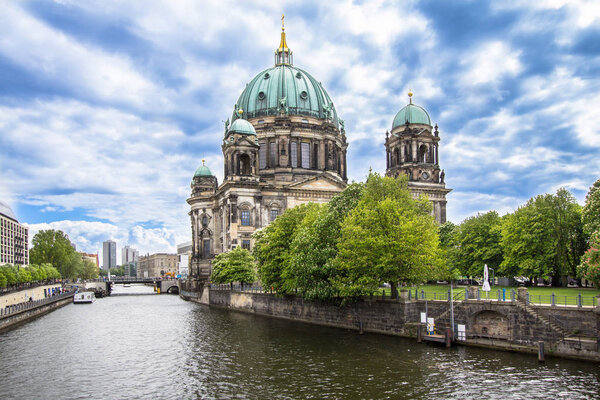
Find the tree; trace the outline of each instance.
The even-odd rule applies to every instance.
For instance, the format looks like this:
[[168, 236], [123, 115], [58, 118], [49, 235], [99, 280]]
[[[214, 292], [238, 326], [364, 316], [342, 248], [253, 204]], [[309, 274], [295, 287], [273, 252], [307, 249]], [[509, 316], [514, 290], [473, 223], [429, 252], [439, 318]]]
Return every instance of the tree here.
[[596, 288], [600, 287], [600, 231], [595, 231], [590, 238], [590, 247], [581, 258], [581, 262], [577, 269], [577, 273], [580, 278], [584, 278], [592, 282]]
[[297, 206], [287, 210], [266, 227], [258, 231], [254, 234], [255, 242], [253, 254], [258, 266], [258, 275], [263, 285], [267, 288], [271, 287], [279, 293], [285, 293], [289, 285], [284, 285], [283, 271], [287, 269], [291, 259], [290, 246], [294, 239], [296, 232], [305, 216], [311, 208], [317, 206], [313, 203], [308, 203]]
[[[502, 250], [500, 243], [501, 237], [501, 219], [495, 210], [489, 212], [465, 219], [456, 229], [454, 240], [455, 240], [455, 247], [452, 257], [452, 262], [464, 276], [482, 276], [484, 264], [497, 271], [503, 259]], [[449, 239], [446, 235], [444, 239], [446, 243]]]
[[335, 282], [341, 272], [334, 261], [338, 251], [337, 247], [341, 232], [340, 226], [345, 217], [355, 208], [359, 201], [364, 187], [363, 183], [351, 183], [339, 194], [333, 197], [329, 203], [312, 209], [305, 215], [290, 247], [291, 259], [287, 269], [283, 273], [286, 284], [291, 289], [297, 288], [300, 296], [306, 299], [328, 300], [338, 296], [338, 290]]
[[98, 268], [97, 268], [95, 263], [89, 260], [85, 259], [84, 261], [83, 259], [83, 265], [81, 270], [79, 274], [79, 277], [83, 279], [93, 279], [98, 278]]
[[583, 231], [587, 236], [591, 236], [595, 232], [600, 230], [600, 179], [598, 179], [589, 190], [586, 196], [586, 200], [582, 212]]
[[1, 267], [0, 270], [0, 288], [4, 288], [7, 286], [8, 282], [8, 280], [4, 273], [4, 271]]
[[384, 283], [389, 283], [392, 288], [392, 295], [397, 296], [396, 286], [398, 282], [415, 283], [426, 281], [440, 272], [439, 243], [437, 227], [433, 218], [430, 214], [431, 207], [426, 197], [414, 201], [407, 186], [407, 179], [404, 175], [396, 179], [370, 173], [358, 205], [348, 215], [341, 224], [341, 237], [339, 241], [336, 261], [343, 272], [338, 282], [340, 293], [344, 296], [355, 297], [373, 293]]
[[1, 267], [3, 272], [3, 275], [6, 277], [7, 281], [7, 285], [14, 285], [18, 283], [17, 278], [17, 268], [9, 264], [6, 264]]
[[28, 283], [32, 281], [32, 277], [30, 272], [28, 268], [24, 267], [19, 267], [17, 270], [17, 277], [18, 283]]
[[539, 277], [552, 277], [554, 285], [558, 285], [561, 276], [574, 275], [576, 267], [585, 248], [581, 222], [581, 208], [576, 202], [573, 196], [565, 189], [559, 189], [555, 195], [549, 194], [536, 196], [528, 201], [525, 205], [506, 217], [502, 230], [502, 238], [501, 242], [504, 252], [503, 270], [512, 275], [523, 275], [533, 279]]
[[459, 227], [452, 222], [448, 221], [439, 227], [439, 231], [440, 247], [446, 249], [453, 248], [456, 244], [456, 238]]
[[52, 264], [64, 277], [74, 277], [77, 268], [79, 264], [74, 258], [76, 252], [67, 236], [61, 230], [42, 230], [35, 235], [32, 241], [33, 245], [30, 251], [30, 261], [35, 264], [48, 263]]
[[219, 254], [214, 258], [212, 265], [211, 281], [216, 284], [237, 282], [244, 283], [252, 283], [257, 279], [254, 270], [254, 261], [251, 253], [247, 250], [240, 247], [237, 247], [228, 252]]

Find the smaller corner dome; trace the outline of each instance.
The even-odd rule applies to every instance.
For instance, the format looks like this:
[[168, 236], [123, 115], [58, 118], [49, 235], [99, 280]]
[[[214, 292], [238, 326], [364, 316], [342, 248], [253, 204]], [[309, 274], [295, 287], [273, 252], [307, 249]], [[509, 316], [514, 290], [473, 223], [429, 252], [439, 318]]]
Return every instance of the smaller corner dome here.
[[405, 125], [408, 120], [408, 124], [422, 124], [432, 126], [430, 118], [426, 110], [419, 106], [411, 103], [407, 105], [398, 112], [393, 120], [393, 124], [392, 129], [396, 128], [396, 127]]
[[214, 176], [209, 168], [203, 164], [197, 169], [194, 175], [194, 177], [210, 177]]
[[228, 131], [228, 133], [235, 133], [249, 135], [256, 135], [256, 131], [251, 123], [244, 119], [239, 118], [234, 121]]

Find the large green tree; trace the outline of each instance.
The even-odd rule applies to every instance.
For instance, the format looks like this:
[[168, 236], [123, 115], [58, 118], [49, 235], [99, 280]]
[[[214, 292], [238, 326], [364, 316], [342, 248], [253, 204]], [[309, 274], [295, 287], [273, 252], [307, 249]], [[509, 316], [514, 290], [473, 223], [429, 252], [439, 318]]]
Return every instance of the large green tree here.
[[290, 248], [291, 258], [288, 269], [284, 271], [285, 282], [289, 289], [298, 289], [299, 295], [306, 299], [328, 300], [338, 296], [338, 291], [335, 282], [341, 272], [334, 261], [338, 251], [337, 245], [341, 235], [340, 225], [346, 216], [357, 206], [365, 184], [359, 183], [351, 183], [341, 193], [337, 195], [326, 205], [318, 206], [310, 210], [301, 222]]
[[78, 274], [80, 278], [85, 279], [93, 279], [98, 278], [98, 268], [97, 268], [95, 263], [90, 260], [84, 258], [83, 263], [81, 270]]
[[433, 218], [430, 214], [431, 208], [429, 201], [424, 197], [414, 201], [407, 185], [406, 176], [395, 178], [382, 177], [378, 174], [370, 174], [358, 205], [349, 213], [342, 223], [336, 262], [343, 271], [338, 282], [340, 292], [343, 296], [356, 297], [375, 292], [384, 283], [389, 283], [392, 287], [392, 294], [397, 295], [396, 289], [399, 282], [414, 283], [427, 281], [440, 272], [439, 244], [438, 229]]
[[[451, 259], [456, 268], [465, 276], [482, 276], [484, 264], [497, 271], [503, 258], [500, 242], [501, 238], [501, 219], [495, 210], [465, 219], [457, 228], [454, 237], [454, 247]], [[449, 240], [446, 236], [445, 243]]]
[[33, 245], [30, 251], [30, 261], [35, 264], [50, 263], [60, 272], [63, 277], [74, 277], [80, 264], [73, 258], [77, 254], [68, 237], [61, 230], [40, 230], [34, 237], [32, 241]]
[[583, 231], [587, 236], [591, 236], [595, 232], [600, 231], [600, 178], [592, 186], [586, 196], [586, 200], [582, 212]]
[[559, 189], [555, 195], [549, 194], [536, 196], [528, 201], [525, 205], [506, 217], [502, 230], [502, 245], [504, 253], [504, 260], [501, 266], [508, 276], [523, 275], [531, 278], [542, 277], [552, 277], [554, 286], [560, 284], [560, 278], [576, 274], [576, 267], [585, 248], [581, 220], [581, 208], [570, 193], [564, 189]]
[[228, 252], [219, 254], [213, 259], [212, 266], [211, 281], [218, 284], [238, 282], [243, 283], [253, 283], [256, 279], [256, 275], [254, 269], [255, 264], [251, 253], [247, 250], [237, 246], [236, 248]]
[[283, 271], [288, 269], [291, 258], [290, 246], [294, 239], [297, 231], [301, 224], [306, 214], [312, 209], [319, 206], [313, 203], [308, 203], [291, 208], [287, 210], [266, 227], [258, 231], [254, 234], [255, 242], [253, 250], [253, 254], [256, 260], [258, 267], [258, 274], [262, 283], [265, 288], [272, 288], [279, 293], [285, 293], [289, 290], [289, 285], [285, 285], [285, 280], [283, 276]]

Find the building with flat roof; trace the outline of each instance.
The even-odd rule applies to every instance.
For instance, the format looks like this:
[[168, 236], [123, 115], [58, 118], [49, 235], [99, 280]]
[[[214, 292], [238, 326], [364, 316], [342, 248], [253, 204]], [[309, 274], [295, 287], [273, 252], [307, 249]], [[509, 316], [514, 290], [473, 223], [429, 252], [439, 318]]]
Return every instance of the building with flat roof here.
[[116, 263], [116, 242], [112, 240], [108, 240], [103, 242], [103, 264], [102, 262], [103, 269], [108, 270], [111, 268], [116, 268], [117, 264]]
[[142, 278], [165, 277], [169, 275], [174, 277], [178, 272], [178, 254], [158, 253], [156, 254], [142, 256], [139, 258], [137, 270], [137, 277]]
[[29, 265], [28, 242], [28, 227], [19, 223], [12, 209], [6, 203], [0, 202], [0, 264], [12, 264]]

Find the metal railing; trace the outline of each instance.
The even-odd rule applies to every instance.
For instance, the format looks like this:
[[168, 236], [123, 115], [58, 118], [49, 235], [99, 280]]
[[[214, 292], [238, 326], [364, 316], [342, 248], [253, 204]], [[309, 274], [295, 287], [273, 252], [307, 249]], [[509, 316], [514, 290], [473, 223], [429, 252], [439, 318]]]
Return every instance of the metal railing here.
[[69, 291], [61, 294], [56, 295], [37, 300], [28, 301], [8, 306], [0, 310], [0, 319], [6, 318], [19, 313], [36, 308], [70, 297], [74, 295], [75, 291]]
[[263, 289], [261, 285], [251, 284], [241, 284], [237, 283], [232, 285], [228, 284], [211, 284], [209, 289], [213, 290], [232, 291], [250, 293], [263, 293]]

